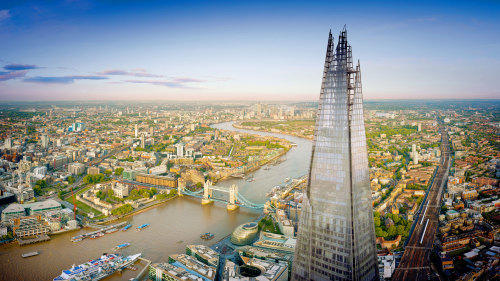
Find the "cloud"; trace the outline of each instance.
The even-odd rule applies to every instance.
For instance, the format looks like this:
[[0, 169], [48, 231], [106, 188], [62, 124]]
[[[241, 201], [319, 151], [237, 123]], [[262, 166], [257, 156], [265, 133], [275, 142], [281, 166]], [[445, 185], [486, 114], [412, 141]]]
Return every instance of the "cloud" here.
[[125, 76], [144, 77], [148, 77], [155, 78], [162, 77], [164, 76], [148, 73], [146, 70], [142, 69], [136, 69], [131, 71], [119, 70], [114, 69], [112, 70], [105, 70], [101, 72], [100, 72], [96, 74], [103, 75], [118, 75]]
[[203, 80], [191, 78], [174, 78], [174, 80], [173, 81], [181, 83], [185, 83], [194, 82], [198, 83], [201, 82], [206, 82]]
[[39, 76], [26, 78], [22, 81], [35, 83], [54, 84], [70, 84], [75, 82], [75, 80], [101, 80], [108, 79], [107, 77], [101, 76], [80, 75], [77, 75], [73, 76], [65, 76], [45, 77]]
[[0, 21], [9, 19], [11, 17], [10, 12], [8, 9], [3, 9], [1, 10], [0, 11]]
[[28, 70], [35, 69], [39, 68], [39, 67], [35, 65], [21, 64], [9, 64], [4, 66], [4, 69], [13, 71], [24, 70]]
[[124, 82], [133, 83], [148, 84], [161, 86], [165, 86], [171, 88], [183, 88], [188, 89], [188, 88], [192, 89], [194, 88], [187, 85], [185, 84], [190, 83], [197, 83], [206, 82], [203, 80], [192, 78], [184, 78], [180, 77], [182, 78], [173, 78], [170, 80], [157, 81], [151, 80], [127, 80]]
[[28, 71], [26, 70], [22, 70], [20, 71], [15, 71], [1, 72], [0, 70], [0, 81], [4, 81], [18, 78], [23, 77], [25, 76]]
[[148, 84], [154, 85], [165, 86], [171, 88], [187, 88], [186, 86], [181, 83], [169, 81], [154, 81], [136, 80], [126, 80], [125, 82], [133, 83]]

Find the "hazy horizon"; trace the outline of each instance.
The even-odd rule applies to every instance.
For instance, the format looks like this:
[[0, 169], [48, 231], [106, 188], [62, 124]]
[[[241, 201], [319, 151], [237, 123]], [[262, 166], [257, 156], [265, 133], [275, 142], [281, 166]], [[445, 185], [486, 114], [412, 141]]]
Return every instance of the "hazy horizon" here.
[[61, 1], [1, 1], [0, 6], [0, 36], [3, 40], [0, 50], [0, 101], [159, 100], [208, 101], [238, 100], [271, 101], [276, 100], [315, 101], [319, 95], [326, 45], [330, 28], [334, 37], [347, 24], [348, 40], [353, 46], [353, 58], [361, 61], [364, 97], [368, 100], [395, 99], [494, 99], [500, 96], [496, 81], [500, 68], [500, 17], [500, 4], [489, 1], [423, 1], [415, 4], [392, 1], [384, 3], [334, 3], [326, 1], [291, 2], [267, 1], [240, 2], [222, 1], [165, 2], [161, 1], [128, 1], [117, 4], [111, 1], [77, 0]]

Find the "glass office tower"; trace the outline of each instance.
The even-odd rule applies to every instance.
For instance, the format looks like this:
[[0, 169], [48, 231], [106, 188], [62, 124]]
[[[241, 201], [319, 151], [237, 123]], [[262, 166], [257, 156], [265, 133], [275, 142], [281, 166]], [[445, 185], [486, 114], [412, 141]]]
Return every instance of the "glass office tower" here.
[[368, 159], [364, 124], [360, 66], [353, 67], [351, 48], [347, 41], [347, 33], [345, 29], [341, 33], [335, 49], [331, 31], [329, 37], [318, 111], [316, 119], [313, 147], [307, 190], [303, 202], [301, 218], [299, 223], [297, 243], [292, 272], [292, 280], [379, 280], [378, 271], [375, 238], [368, 165]]

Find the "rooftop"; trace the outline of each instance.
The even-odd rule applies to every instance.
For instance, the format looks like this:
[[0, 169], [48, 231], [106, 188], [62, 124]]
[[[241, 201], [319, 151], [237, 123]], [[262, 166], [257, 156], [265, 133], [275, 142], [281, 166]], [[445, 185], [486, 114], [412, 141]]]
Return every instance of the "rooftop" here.
[[49, 199], [49, 200], [38, 202], [23, 204], [14, 203], [5, 208], [3, 212], [4, 213], [24, 212], [26, 209], [30, 209], [33, 211], [51, 208], [54, 208], [61, 207], [60, 203], [52, 199]]

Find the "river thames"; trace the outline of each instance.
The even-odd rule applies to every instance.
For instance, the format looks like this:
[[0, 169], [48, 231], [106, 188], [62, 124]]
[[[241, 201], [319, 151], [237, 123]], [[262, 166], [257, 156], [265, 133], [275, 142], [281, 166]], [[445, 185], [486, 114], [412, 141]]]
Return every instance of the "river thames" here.
[[[0, 246], [0, 280], [51, 280], [73, 265], [79, 264], [98, 257], [105, 252], [112, 252], [112, 248], [127, 241], [132, 245], [120, 252], [124, 254], [142, 253], [143, 257], [154, 262], [167, 262], [169, 254], [184, 253], [186, 245], [191, 244], [211, 245], [229, 234], [240, 224], [253, 220], [259, 216], [259, 212], [245, 208], [240, 208], [234, 211], [227, 211], [225, 205], [217, 202], [209, 205], [201, 205], [200, 199], [185, 196], [175, 198], [157, 207], [126, 219], [136, 227], [144, 223], [151, 223], [150, 227], [137, 233], [133, 228], [126, 232], [121, 231], [107, 235], [95, 240], [87, 239], [77, 243], [70, 242], [70, 237], [92, 231], [88, 229], [52, 236], [50, 241], [21, 247], [16, 242]], [[212, 128], [283, 138], [297, 144], [283, 157], [284, 161], [276, 165], [269, 165], [267, 169], [260, 169], [252, 173], [254, 181], [250, 182], [243, 179], [230, 179], [216, 184], [220, 186], [238, 185], [239, 191], [248, 199], [256, 203], [262, 203], [266, 201], [265, 194], [276, 185], [282, 184], [287, 177], [296, 178], [304, 175], [308, 172], [312, 142], [308, 140], [286, 135], [246, 130], [232, 127], [233, 122], [214, 124]], [[200, 238], [200, 233], [211, 232], [215, 234], [215, 239], [206, 242]], [[41, 254], [34, 257], [23, 259], [21, 254], [37, 250]], [[125, 272], [122, 278], [116, 276], [105, 280], [119, 280], [125, 277], [130, 278], [138, 273]]]

